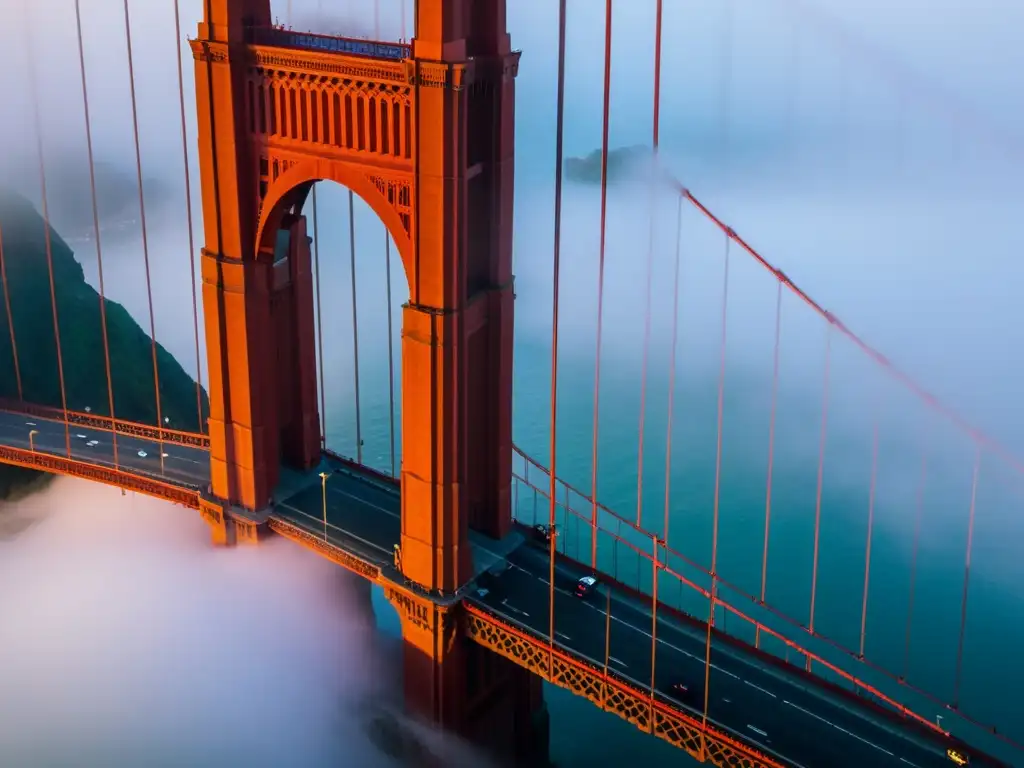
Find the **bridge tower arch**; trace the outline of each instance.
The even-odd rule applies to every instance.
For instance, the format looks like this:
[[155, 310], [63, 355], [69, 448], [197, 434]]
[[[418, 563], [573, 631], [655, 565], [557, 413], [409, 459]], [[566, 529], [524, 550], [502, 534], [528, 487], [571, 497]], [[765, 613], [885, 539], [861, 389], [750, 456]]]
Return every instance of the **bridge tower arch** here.
[[410, 290], [402, 321], [401, 571], [418, 588], [393, 591], [387, 596], [399, 608], [406, 648], [406, 700], [426, 718], [458, 730], [490, 708], [495, 714], [489, 736], [503, 723], [518, 733], [531, 718], [506, 713], [543, 710], [539, 679], [497, 656], [469, 647], [456, 604], [441, 611], [434, 596], [451, 596], [473, 576], [468, 529], [500, 538], [511, 529], [511, 417], [513, 318], [512, 231], [514, 144], [514, 83], [519, 61], [506, 30], [505, 0], [415, 0], [415, 38], [407, 46], [298, 33], [273, 26], [269, 0], [204, 0], [204, 18], [191, 45], [194, 55], [205, 244], [202, 256], [203, 295], [209, 368], [211, 481], [213, 495], [232, 505], [257, 510], [269, 503], [282, 461], [308, 468], [318, 460], [320, 444], [309, 244], [301, 205], [314, 182], [333, 179], [362, 197], [385, 223], [400, 255]]
[[[272, 26], [269, 0], [207, 0], [198, 38], [191, 42], [195, 63], [205, 243], [202, 267], [211, 399], [210, 429], [213, 494], [235, 505], [258, 510], [270, 500], [281, 460], [307, 467], [316, 460], [319, 441], [315, 385], [308, 246], [300, 204], [311, 182], [332, 178], [359, 194], [386, 224], [397, 246], [408, 279], [410, 299], [402, 310], [402, 560], [405, 576], [428, 589], [452, 593], [471, 576], [468, 528], [500, 537], [511, 527], [512, 235], [514, 80], [519, 64], [505, 27], [505, 0], [417, 0], [415, 37], [409, 46], [371, 43], [297, 33]], [[273, 350], [292, 346], [287, 366], [277, 364]], [[282, 392], [301, 393], [287, 408], [279, 407]], [[281, 258], [282, 242], [289, 244], [288, 260]]]

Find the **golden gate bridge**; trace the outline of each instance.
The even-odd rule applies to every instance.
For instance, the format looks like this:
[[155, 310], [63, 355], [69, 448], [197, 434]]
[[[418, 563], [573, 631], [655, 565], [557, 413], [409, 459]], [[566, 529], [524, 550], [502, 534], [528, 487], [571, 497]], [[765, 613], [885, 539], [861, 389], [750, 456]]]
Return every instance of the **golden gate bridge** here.
[[[208, 1], [192, 49], [195, 65], [204, 239], [197, 282], [191, 199], [187, 201], [196, 369], [196, 431], [171, 428], [163, 415], [128, 3], [124, 4], [154, 396], [154, 424], [119, 419], [106, 315], [92, 138], [87, 136], [103, 337], [107, 408], [70, 398], [62, 352], [69, 322], [59, 312], [42, 150], [39, 170], [60, 403], [33, 402], [21, 373], [30, 350], [18, 338], [8, 266], [15, 258], [0, 232], [0, 266], [15, 388], [0, 405], [0, 459], [9, 464], [108, 483], [200, 511], [220, 544], [255, 543], [273, 532], [308, 547], [382, 587], [402, 618], [408, 705], [431, 720], [528, 762], [547, 749], [544, 728], [532, 716], [542, 703], [540, 680], [562, 686], [705, 761], [720, 765], [834, 765], [854, 759], [870, 765], [1003, 764], [1021, 757], [1020, 732], [974, 715], [961, 697], [979, 475], [992, 462], [1017, 475], [1024, 467], [1012, 453], [955, 413], [819, 304], [684, 185], [659, 157], [664, 3], [656, 1], [651, 188], [675, 198], [677, 218], [665, 481], [671, 468], [683, 210], [695, 211], [721, 239], [722, 303], [717, 328], [716, 440], [710, 562], [699, 562], [671, 543], [669, 489], [661, 526], [645, 526], [640, 486], [635, 518], [598, 500], [598, 463], [602, 320], [609, 203], [612, 1], [605, 2], [597, 323], [590, 489], [577, 488], [558, 475], [559, 314], [566, 85], [566, 1], [559, 2], [550, 405], [547, 466], [512, 443], [512, 218], [515, 84], [520, 54], [510, 46], [503, 0], [471, 3], [416, 0], [398, 41], [383, 41], [377, 2], [373, 40], [298, 31], [273, 19], [267, 0]], [[832, 355], [844, 343], [964, 437], [973, 455], [952, 696], [946, 699], [907, 675], [925, 494], [916, 494], [903, 665], [873, 661], [866, 649], [879, 457], [878, 427], [874, 426], [863, 575], [856, 648], [816, 627]], [[773, 361], [759, 586], [751, 591], [720, 568], [722, 467], [731, 263], [752, 259], [771, 279], [774, 291]], [[826, 335], [808, 619], [791, 615], [767, 598], [783, 304], [795, 298], [822, 321]], [[389, 317], [391, 256], [398, 255], [411, 290], [401, 318], [401, 459], [396, 461], [393, 351], [389, 349], [390, 473], [365, 465], [358, 423], [359, 387], [353, 201], [357, 195], [385, 222]], [[348, 187], [357, 435], [354, 458], [326, 446], [326, 413], [315, 183], [329, 179]], [[646, 294], [637, 474], [642, 482], [651, 342], [652, 234], [646, 256]], [[191, 195], [185, 76], [179, 60], [178, 85], [186, 195]], [[90, 116], [80, 7], [74, 2], [86, 130]], [[791, 725], [768, 733], [749, 725], [753, 708]], [[208, 358], [210, 409], [203, 404], [202, 346]], [[577, 597], [581, 577], [596, 576], [596, 596]], [[922, 488], [929, 477], [927, 451], [920, 459]], [[175, 3], [175, 35], [183, 39]]]

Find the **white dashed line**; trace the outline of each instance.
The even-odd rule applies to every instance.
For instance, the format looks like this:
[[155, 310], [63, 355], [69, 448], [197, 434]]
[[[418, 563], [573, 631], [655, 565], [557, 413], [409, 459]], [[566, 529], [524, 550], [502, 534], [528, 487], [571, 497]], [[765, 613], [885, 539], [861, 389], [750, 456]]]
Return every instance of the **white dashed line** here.
[[608, 661], [617, 665], [623, 668], [627, 668], [628, 665], [618, 659], [614, 657], [609, 656]]
[[766, 694], [773, 697], [773, 698], [777, 698], [776, 694], [750, 682], [751, 681], [743, 680], [743, 682], [749, 686]]
[[565, 634], [561, 632], [556, 631], [555, 634], [559, 637], [567, 641], [571, 641], [573, 639], [572, 638]]
[[847, 730], [815, 713], [801, 707], [786, 700], [782, 702], [818, 720], [831, 726], [836, 729], [873, 747], [891, 756], [896, 756], [892, 752], [854, 733]]
[[764, 731], [750, 724], [747, 724], [747, 728], [758, 734], [763, 737], [767, 737], [767, 733]]

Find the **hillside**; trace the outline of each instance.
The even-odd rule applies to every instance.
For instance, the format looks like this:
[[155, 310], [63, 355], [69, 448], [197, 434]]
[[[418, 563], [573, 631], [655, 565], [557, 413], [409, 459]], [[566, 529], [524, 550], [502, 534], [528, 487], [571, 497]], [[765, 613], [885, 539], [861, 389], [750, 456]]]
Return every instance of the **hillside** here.
[[[639, 175], [648, 169], [652, 156], [650, 148], [642, 146], [630, 146], [608, 150], [608, 182], [613, 183], [622, 179]], [[565, 160], [564, 168], [567, 179], [573, 182], [585, 184], [601, 184], [602, 154], [599, 148], [583, 157], [570, 157]]]
[[[24, 399], [32, 403], [61, 407], [61, 399], [43, 220], [30, 203], [18, 195], [0, 188], [0, 234]], [[68, 409], [110, 414], [98, 291], [86, 282], [83, 270], [65, 241], [51, 227], [50, 232], [55, 293]], [[111, 359], [115, 414], [121, 419], [156, 425], [157, 420], [150, 338], [120, 304], [106, 299], [105, 306]], [[196, 409], [195, 382], [160, 344], [157, 348], [162, 413], [174, 428], [197, 432], [201, 425]], [[7, 312], [0, 308], [0, 398], [17, 399], [18, 393]], [[30, 491], [43, 481], [37, 472], [0, 465], [0, 500]], [[207, 403], [203, 392], [204, 417]]]

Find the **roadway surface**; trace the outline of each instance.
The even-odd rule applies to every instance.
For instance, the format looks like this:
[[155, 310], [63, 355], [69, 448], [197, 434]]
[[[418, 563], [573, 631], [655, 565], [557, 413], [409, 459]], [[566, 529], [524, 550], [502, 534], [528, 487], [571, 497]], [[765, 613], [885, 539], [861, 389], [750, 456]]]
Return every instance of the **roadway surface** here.
[[[790, 763], [807, 768], [847, 765], [950, 767], [940, 736], [931, 739], [907, 731], [866, 709], [854, 710], [805, 680], [766, 665], [736, 647], [713, 646], [708, 717], [722, 729]], [[393, 545], [400, 541], [400, 499], [396, 488], [335, 467], [323, 489], [315, 472], [275, 500], [274, 516], [285, 520], [383, 568], [393, 564]], [[652, 621], [650, 609], [626, 593], [603, 586], [586, 600], [573, 596], [575, 582], [584, 572], [558, 562], [555, 574], [555, 640], [565, 651], [603, 666], [607, 658], [609, 672], [646, 690], [651, 683]], [[492, 573], [469, 590], [470, 601], [545, 638], [548, 634], [550, 567], [547, 548], [532, 543], [509, 551], [501, 544], [473, 535], [476, 572], [489, 568]], [[700, 716], [704, 702], [705, 632], [672, 619], [659, 617], [655, 661], [655, 690], [662, 699]], [[207, 450], [117, 434], [118, 464], [122, 469], [190, 487], [205, 487], [210, 474]], [[34, 449], [66, 457], [67, 439], [64, 423], [11, 412], [0, 412], [0, 443], [27, 450], [31, 430]], [[113, 433], [69, 424], [71, 453], [73, 459], [114, 467]], [[688, 695], [670, 693], [677, 682], [689, 687]], [[971, 765], [1000, 765], [973, 757]]]
[[[708, 716], [715, 724], [789, 763], [810, 768], [853, 765], [868, 766], [950, 767], [943, 740], [913, 736], [867, 710], [856, 711], [800, 678], [770, 667], [737, 649], [717, 645], [712, 648]], [[609, 590], [606, 584], [586, 599], [574, 597], [575, 582], [584, 572], [558, 563], [555, 578], [555, 642], [570, 653], [603, 667], [607, 655], [608, 671], [647, 690], [651, 682], [652, 613], [627, 594]], [[469, 601], [545, 637], [549, 634], [550, 562], [546, 548], [529, 544], [510, 554], [510, 568], [488, 581]], [[706, 634], [697, 628], [659, 617], [655, 666], [655, 690], [661, 697], [700, 718], [703, 711]], [[681, 682], [690, 689], [687, 695], [671, 694], [672, 686]], [[973, 758], [970, 765], [999, 765]], [[610, 604], [611, 622], [606, 619]]]
[[[180, 485], [197, 488], [205, 487], [209, 481], [209, 455], [206, 449], [167, 442], [163, 443], [68, 423], [66, 431], [64, 422], [50, 420], [25, 414], [0, 411], [0, 442], [9, 447], [34, 450], [68, 458], [68, 435], [70, 439], [70, 457], [76, 460], [123, 470]], [[117, 443], [117, 461], [114, 456], [114, 439]]]

